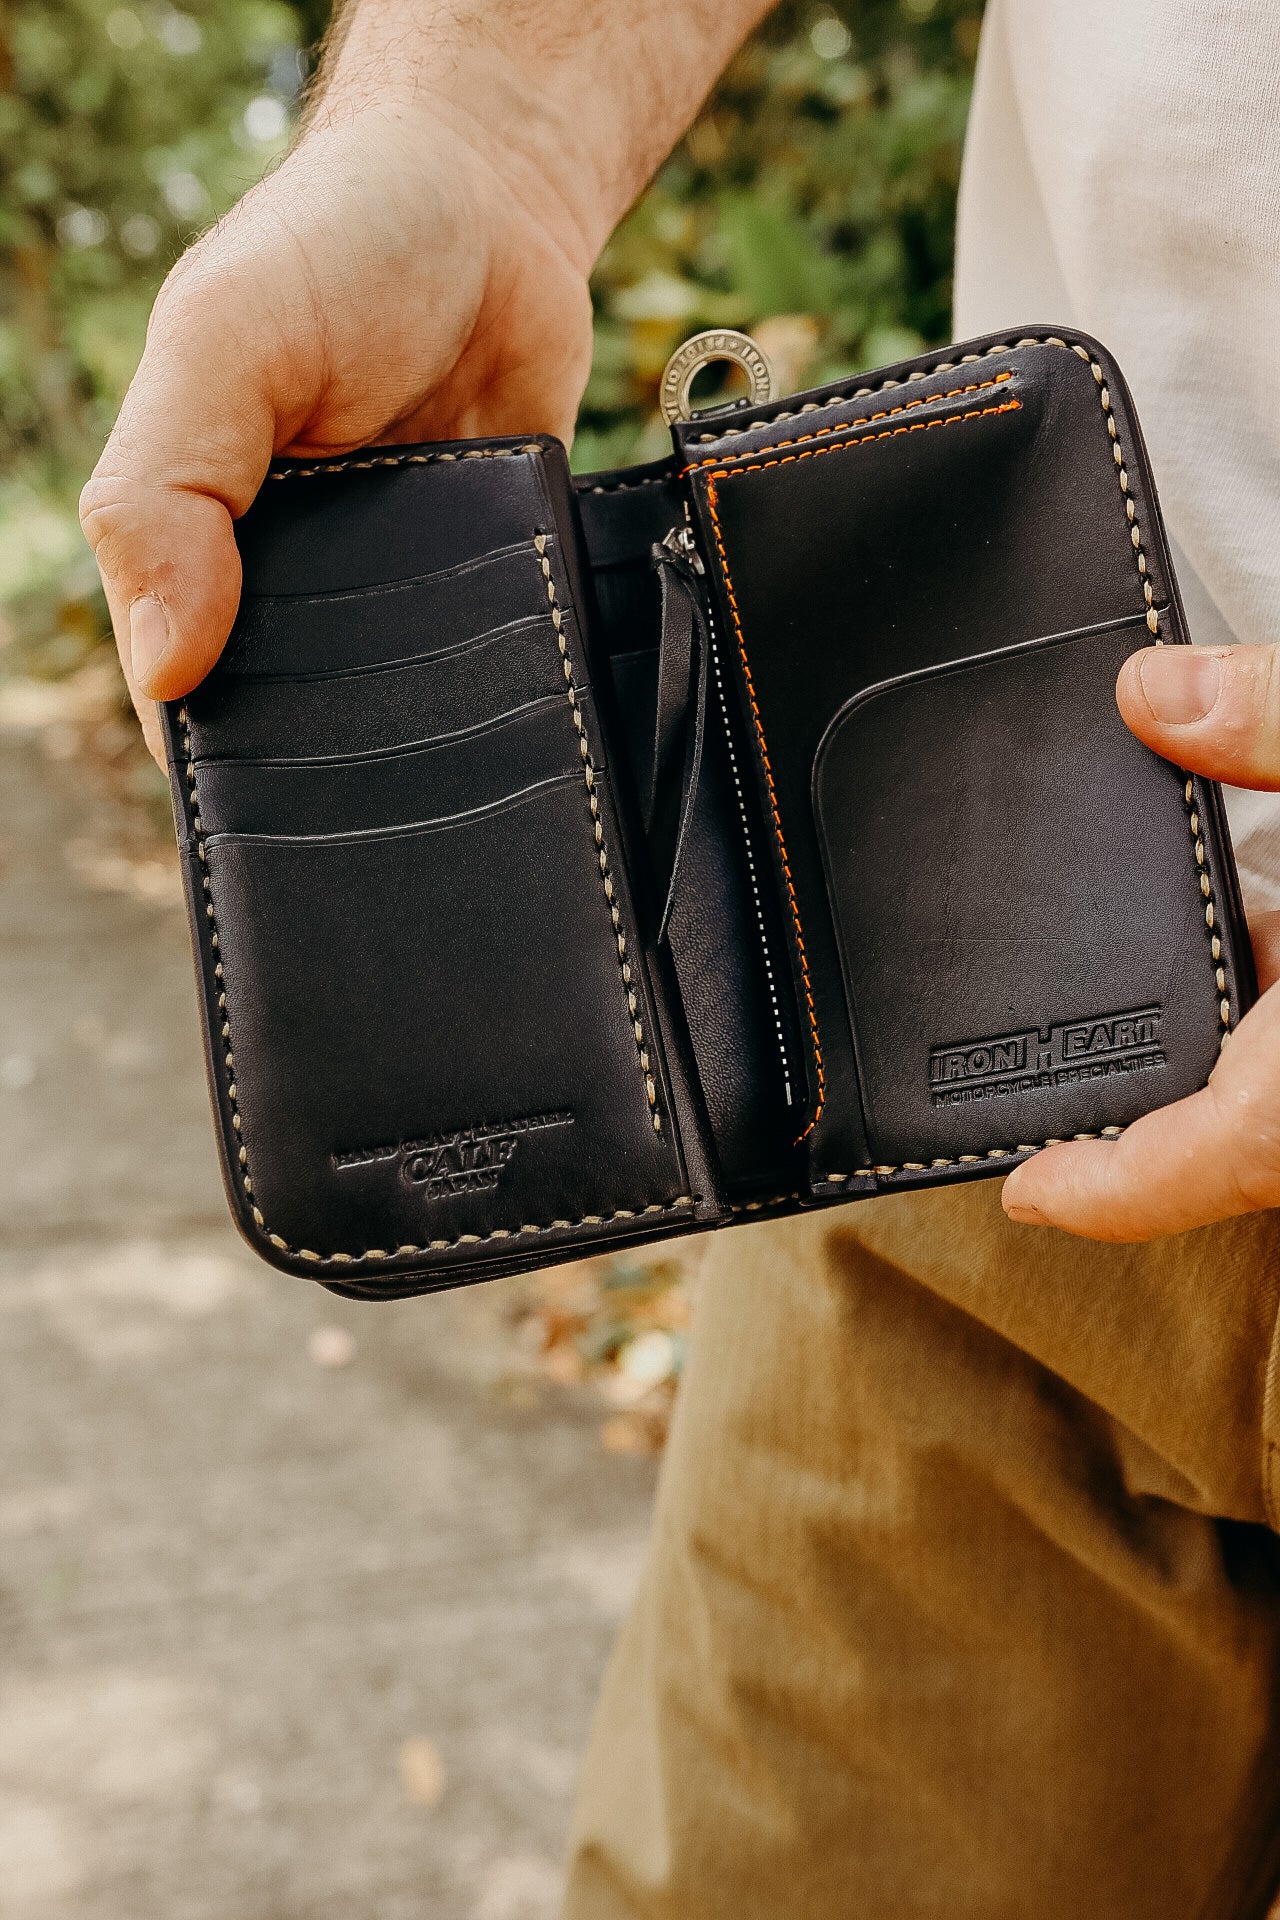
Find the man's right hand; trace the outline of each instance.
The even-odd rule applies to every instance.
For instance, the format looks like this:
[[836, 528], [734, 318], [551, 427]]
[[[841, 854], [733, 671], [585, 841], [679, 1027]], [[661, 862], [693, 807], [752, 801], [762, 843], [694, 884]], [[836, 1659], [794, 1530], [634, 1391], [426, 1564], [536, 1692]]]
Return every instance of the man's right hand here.
[[[640, 0], [624, 9], [590, 0], [495, 0], [469, 11], [429, 0], [362, 0], [343, 18], [317, 109], [288, 158], [175, 266], [155, 304], [144, 354], [114, 430], [81, 499], [81, 521], [99, 563], [124, 670], [150, 749], [161, 758], [153, 701], [181, 697], [217, 660], [235, 615], [241, 582], [232, 521], [251, 504], [274, 453], [334, 455], [371, 443], [548, 430], [568, 440], [592, 356], [588, 272], [611, 227], [684, 127], [738, 39], [766, 9], [763, 0]], [[674, 70], [667, 56], [673, 33], [683, 41]]]

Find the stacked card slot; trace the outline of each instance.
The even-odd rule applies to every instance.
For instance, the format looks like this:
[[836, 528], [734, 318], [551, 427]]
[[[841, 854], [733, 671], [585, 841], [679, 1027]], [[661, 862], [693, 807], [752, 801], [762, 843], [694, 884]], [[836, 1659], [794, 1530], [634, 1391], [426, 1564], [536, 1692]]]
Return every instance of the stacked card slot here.
[[[388, 551], [386, 496], [374, 554], [346, 539], [340, 564], [307, 521], [333, 511], [332, 492], [291, 475], [292, 496], [267, 495], [268, 520], [245, 528], [246, 595], [225, 657], [177, 717], [196, 896], [234, 1072], [218, 1089], [230, 1125], [231, 1185], [243, 1187], [253, 1225], [284, 1259], [368, 1274], [504, 1260], [594, 1220], [602, 1234], [678, 1222], [690, 1205], [609, 788], [609, 764], [559, 534], [540, 486], [512, 490], [515, 460], [503, 461], [497, 531], [523, 507], [527, 533], [466, 552], [467, 518], [449, 509], [478, 484], [473, 467], [438, 465], [407, 474], [391, 505], [420, 504]], [[323, 591], [289, 590], [320, 572]], [[366, 496], [348, 480], [355, 514]]]

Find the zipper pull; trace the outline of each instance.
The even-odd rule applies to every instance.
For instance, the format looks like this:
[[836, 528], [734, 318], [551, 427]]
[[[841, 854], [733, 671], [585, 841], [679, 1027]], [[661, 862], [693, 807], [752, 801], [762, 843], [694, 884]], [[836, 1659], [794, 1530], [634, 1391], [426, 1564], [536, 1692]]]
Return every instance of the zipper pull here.
[[660, 543], [674, 558], [684, 561], [699, 575], [704, 575], [705, 569], [691, 528], [687, 522], [683, 525], [671, 527]]

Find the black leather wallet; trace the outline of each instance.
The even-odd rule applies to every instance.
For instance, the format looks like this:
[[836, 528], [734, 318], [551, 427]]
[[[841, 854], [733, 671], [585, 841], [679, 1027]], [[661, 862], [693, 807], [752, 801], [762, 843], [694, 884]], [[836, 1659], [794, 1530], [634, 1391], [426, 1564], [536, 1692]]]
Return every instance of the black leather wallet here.
[[1089, 338], [1037, 328], [1021, 338], [987, 339], [768, 406], [740, 405], [675, 426], [669, 460], [574, 480], [561, 444], [547, 437], [377, 449], [335, 459], [279, 461], [239, 528], [245, 594], [223, 660], [165, 720], [224, 1173], [237, 1223], [267, 1261], [361, 1297], [407, 1294], [735, 1220], [1000, 1172], [1056, 1137], [1113, 1135], [1147, 1110], [1200, 1088], [1255, 986], [1220, 794], [1147, 751], [1119, 720], [1113, 682], [1130, 650], [1188, 639], [1139, 424], [1115, 363]]

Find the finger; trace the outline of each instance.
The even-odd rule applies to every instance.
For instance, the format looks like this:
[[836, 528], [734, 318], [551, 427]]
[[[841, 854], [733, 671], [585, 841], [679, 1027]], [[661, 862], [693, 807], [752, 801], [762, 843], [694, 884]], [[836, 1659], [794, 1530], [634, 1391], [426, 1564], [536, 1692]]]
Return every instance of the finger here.
[[1231, 1037], [1206, 1088], [1188, 1098], [1142, 1117], [1113, 1141], [1071, 1142], [1047, 1148], [1014, 1170], [1005, 1183], [1002, 1199], [1008, 1217], [1029, 1224], [1047, 1224], [1100, 1240], [1125, 1241], [1145, 1240], [1280, 1203], [1280, 1002], [1270, 996], [1261, 1000]]
[[158, 304], [141, 363], [102, 456], [81, 497], [81, 522], [99, 565], [127, 680], [136, 701], [175, 699], [200, 681], [219, 655], [233, 621], [241, 586], [232, 518], [245, 510], [260, 485], [270, 459], [275, 425], [262, 346], [245, 337], [246, 290], [214, 272], [181, 277], [176, 295]]
[[1234, 785], [1269, 790], [1280, 789], [1280, 652], [1271, 644], [1223, 648], [1147, 647], [1126, 659], [1117, 681], [1117, 700], [1123, 718], [1140, 740], [1181, 767]]
[[1014, 1171], [1005, 1182], [1001, 1200], [1008, 1218], [1024, 1224], [1054, 1225], [1074, 1234], [1107, 1241], [1138, 1241], [1176, 1232], [1244, 1210], [1230, 1167], [1223, 1164], [1216, 1133], [1213, 1101], [1207, 1090], [1140, 1120], [1114, 1141], [1072, 1142], [1046, 1148]]

